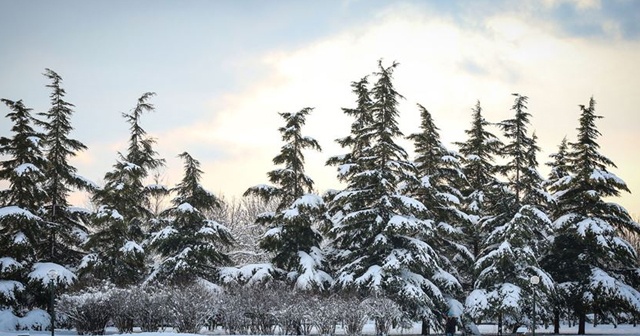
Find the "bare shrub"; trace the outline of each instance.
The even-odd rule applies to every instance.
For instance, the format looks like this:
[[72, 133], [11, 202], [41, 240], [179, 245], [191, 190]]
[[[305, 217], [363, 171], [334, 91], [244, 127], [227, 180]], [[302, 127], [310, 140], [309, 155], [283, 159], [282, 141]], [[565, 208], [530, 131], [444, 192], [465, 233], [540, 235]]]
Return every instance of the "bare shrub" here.
[[133, 305], [135, 320], [143, 332], [156, 332], [164, 323], [170, 319], [170, 307], [169, 294], [164, 290], [155, 286], [147, 286], [140, 288], [141, 287], [134, 288], [131, 292], [131, 296], [130, 300]]
[[354, 296], [346, 296], [340, 299], [339, 307], [342, 317], [346, 334], [355, 336], [362, 335], [362, 330], [370, 315], [369, 306], [363, 303], [364, 302], [361, 298]]
[[91, 288], [84, 292], [76, 294], [65, 294], [61, 296], [58, 305], [58, 309], [60, 313], [65, 315], [80, 335], [88, 334], [89, 335], [104, 335], [106, 324], [110, 320], [111, 309], [109, 309], [108, 294], [101, 292], [100, 289]]
[[309, 306], [309, 317], [319, 333], [322, 335], [334, 335], [335, 333], [337, 323], [341, 320], [342, 317], [339, 309], [335, 309], [335, 307], [339, 306], [339, 299], [332, 297], [315, 296], [310, 298], [307, 302]]
[[172, 324], [177, 331], [181, 333], [197, 333], [208, 324], [217, 311], [216, 293], [209, 289], [199, 284], [195, 284], [187, 286], [174, 288], [169, 295], [169, 299], [171, 303], [170, 313]]
[[383, 297], [371, 297], [366, 299], [363, 303], [367, 308], [370, 318], [375, 321], [376, 335], [388, 335], [392, 325], [396, 324], [403, 320], [404, 315], [399, 305], [390, 299]]
[[135, 314], [134, 306], [130, 300], [131, 293], [131, 289], [114, 289], [109, 292], [108, 299], [108, 303], [111, 313], [111, 319], [117, 329], [118, 329], [119, 333], [132, 333], [133, 331]]

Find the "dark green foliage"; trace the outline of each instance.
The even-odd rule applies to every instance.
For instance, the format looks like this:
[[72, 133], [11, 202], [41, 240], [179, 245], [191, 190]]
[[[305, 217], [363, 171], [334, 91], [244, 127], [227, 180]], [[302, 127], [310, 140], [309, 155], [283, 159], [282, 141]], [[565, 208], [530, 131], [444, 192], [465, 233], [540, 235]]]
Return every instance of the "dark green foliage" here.
[[330, 201], [331, 227], [329, 231], [334, 251], [332, 257], [336, 273], [336, 288], [347, 292], [374, 293], [389, 297], [416, 316], [429, 317], [435, 315], [434, 310], [442, 309], [446, 305], [443, 294], [456, 289], [459, 284], [439, 266], [441, 257], [426, 241], [434, 238], [434, 221], [421, 219], [427, 209], [421, 202], [406, 195], [403, 190], [410, 185], [418, 185], [418, 179], [414, 176], [415, 166], [408, 161], [406, 151], [394, 141], [403, 135], [398, 126], [398, 101], [401, 97], [392, 84], [392, 75], [397, 63], [385, 68], [379, 61], [379, 71], [373, 75], [378, 78], [369, 92], [363, 88], [364, 81], [353, 83], [357, 97], [356, 120], [352, 126], [352, 135], [337, 141], [350, 149], [349, 154], [330, 160], [329, 164], [337, 164], [339, 172], [347, 184], [346, 189], [329, 195]]
[[0, 155], [8, 157], [1, 162], [0, 179], [8, 181], [10, 185], [9, 189], [0, 191], [0, 205], [13, 205], [31, 211], [35, 214], [46, 201], [47, 193], [41, 186], [45, 178], [43, 170], [47, 163], [42, 148], [42, 133], [36, 131], [33, 127], [35, 120], [31, 114], [32, 109], [25, 107], [22, 101], [13, 101], [6, 99], [1, 99], [3, 103], [9, 107], [11, 111], [6, 116], [13, 124], [11, 131], [15, 135], [11, 138], [4, 137], [0, 138]]
[[500, 125], [508, 142], [501, 148], [501, 154], [508, 159], [505, 164], [497, 167], [497, 171], [503, 174], [509, 181], [503, 186], [495, 183], [490, 191], [494, 196], [493, 200], [499, 200], [496, 196], [501, 196], [502, 201], [494, 203], [488, 209], [492, 214], [483, 218], [482, 223], [486, 235], [482, 244], [484, 248], [475, 264], [476, 277], [474, 295], [484, 295], [490, 297], [488, 309], [482, 311], [482, 305], [469, 307], [475, 317], [487, 317], [494, 316], [504, 320], [506, 325], [511, 328], [523, 323], [531, 314], [526, 310], [531, 299], [531, 291], [527, 290], [531, 276], [538, 276], [541, 280], [538, 286], [538, 301], [541, 307], [536, 314], [544, 316], [552, 313], [546, 308], [554, 291], [554, 284], [552, 279], [539, 264], [539, 259], [546, 254], [551, 228], [551, 222], [546, 213], [547, 203], [552, 201], [542, 187], [542, 179], [537, 170], [538, 165], [536, 155], [539, 150], [535, 134], [529, 137], [528, 130], [530, 114], [526, 110], [527, 97], [515, 94], [516, 98], [512, 109], [515, 113], [514, 118], [503, 121]]
[[498, 167], [497, 171], [509, 179], [508, 185], [514, 194], [515, 209], [520, 204], [531, 204], [532, 201], [539, 205], [547, 201], [541, 188], [540, 184], [543, 180], [537, 171], [538, 163], [536, 159], [536, 154], [540, 150], [536, 143], [536, 135], [528, 136], [528, 127], [531, 115], [527, 110], [527, 104], [528, 97], [517, 94], [513, 94], [516, 98], [512, 109], [515, 113], [514, 118], [502, 121], [499, 125], [504, 132], [504, 136], [509, 142], [500, 149], [501, 155], [510, 159], [507, 163]]
[[329, 275], [324, 271], [326, 267], [320, 245], [323, 237], [317, 229], [317, 224], [322, 220], [324, 205], [321, 199], [313, 193], [313, 180], [305, 174], [303, 149], [322, 150], [315, 139], [302, 135], [301, 129], [306, 122], [306, 117], [313, 109], [305, 108], [295, 113], [279, 113], [286, 123], [279, 130], [285, 143], [280, 152], [273, 160], [274, 164], [284, 166], [268, 173], [269, 179], [273, 186], [262, 185], [249, 188], [244, 195], [256, 195], [267, 201], [278, 199], [278, 205], [275, 212], [261, 215], [256, 222], [268, 225], [269, 229], [259, 244], [262, 248], [273, 254], [272, 264], [290, 274], [289, 279], [295, 279], [297, 287], [301, 289], [324, 288], [330, 279]]
[[66, 92], [61, 86], [62, 78], [56, 73], [49, 69], [45, 69], [45, 75], [52, 83], [46, 86], [51, 89], [51, 107], [48, 112], [39, 114], [45, 119], [39, 123], [44, 130], [43, 145], [46, 154], [47, 162], [45, 169], [46, 182], [42, 185], [48, 196], [47, 203], [41, 216], [53, 224], [50, 234], [50, 260], [62, 264], [75, 266], [81, 257], [78, 246], [84, 242], [80, 238], [87, 235], [87, 230], [82, 223], [86, 213], [70, 210], [68, 199], [70, 192], [74, 189], [92, 190], [92, 185], [77, 175], [77, 169], [69, 164], [69, 159], [77, 155], [79, 151], [85, 150], [86, 146], [79, 141], [68, 138], [69, 134], [73, 129], [70, 122], [74, 105], [64, 100]]
[[[639, 292], [628, 284], [638, 284], [638, 271], [628, 272], [637, 268], [637, 251], [620, 235], [623, 230], [640, 234], [640, 225], [634, 221], [624, 208], [602, 198], [617, 196], [628, 189], [625, 182], [607, 170], [615, 164], [600, 153], [597, 138], [601, 135], [594, 122], [601, 117], [595, 114], [595, 101], [592, 97], [588, 106], [581, 106], [577, 140], [569, 144], [570, 149], [566, 155], [569, 175], [560, 179], [553, 185], [558, 205], [555, 226], [557, 235], [548, 264], [553, 276], [558, 277], [566, 302], [580, 320], [579, 333], [584, 333], [584, 318], [587, 313], [597, 310], [601, 313], [614, 313], [624, 311], [640, 313], [638, 302]], [[574, 261], [578, 265], [552, 262], [561, 259]], [[566, 278], [564, 274], [572, 274], [572, 278]]]
[[85, 257], [81, 271], [83, 276], [108, 280], [120, 286], [139, 283], [145, 277], [145, 252], [140, 244], [145, 236], [144, 230], [152, 213], [148, 208], [150, 195], [159, 189], [145, 187], [144, 181], [149, 175], [150, 170], [158, 168], [164, 164], [164, 160], [156, 158], [157, 153], [152, 148], [154, 141], [139, 124], [142, 113], [153, 111], [154, 107], [148, 101], [155, 93], [147, 92], [139, 98], [136, 106], [130, 114], [122, 114], [130, 126], [131, 134], [126, 155], [119, 153], [119, 158], [111, 171], [106, 173], [104, 178], [105, 184], [103, 188], [96, 191], [91, 200], [99, 207], [92, 219], [92, 224], [96, 229], [85, 246], [91, 253]]
[[0, 153], [5, 159], [0, 162], [0, 179], [9, 182], [9, 188], [0, 191], [0, 209], [4, 211], [0, 219], [0, 237], [2, 241], [0, 245], [0, 255], [12, 257], [21, 262], [26, 262], [25, 267], [47, 256], [47, 249], [42, 232], [49, 231], [46, 223], [40, 219], [37, 215], [47, 199], [46, 191], [42, 187], [45, 177], [43, 170], [46, 165], [46, 159], [42, 152], [42, 134], [33, 130], [34, 119], [31, 115], [31, 109], [25, 107], [22, 101], [1, 100], [12, 110], [6, 115], [14, 124], [11, 130], [14, 136], [10, 138], [4, 137], [0, 138]]
[[468, 269], [472, 264], [474, 257], [466, 246], [460, 243], [463, 239], [463, 229], [470, 226], [470, 218], [460, 209], [463, 196], [458, 187], [462, 185], [465, 179], [460, 166], [460, 159], [457, 153], [450, 151], [441, 143], [439, 131], [427, 109], [418, 104], [421, 117], [420, 133], [412, 134], [407, 138], [414, 141], [416, 157], [414, 161], [416, 166], [417, 176], [420, 180], [420, 184], [414, 187], [412, 193], [415, 198], [425, 205], [426, 211], [422, 214], [423, 218], [431, 220], [436, 224], [436, 233], [428, 243], [437, 250], [440, 255], [445, 256], [440, 261], [443, 268], [459, 277], [458, 270]]
[[205, 213], [220, 207], [220, 200], [213, 194], [204, 189], [200, 183], [202, 172], [199, 168], [200, 163], [185, 152], [178, 156], [184, 160], [184, 175], [182, 181], [171, 191], [176, 193], [176, 197], [172, 201], [172, 207], [160, 214], [161, 222], [164, 226], [161, 230], [152, 234], [151, 245], [160, 255], [162, 259], [160, 263], [156, 265], [150, 280], [186, 285], [199, 278], [214, 281], [217, 275], [217, 268], [221, 266], [227, 266], [231, 263], [229, 257], [221, 251], [221, 247], [232, 244], [232, 238], [226, 227], [212, 220], [206, 219]]
[[[497, 203], [496, 190], [501, 190], [500, 185], [494, 175], [495, 170], [494, 159], [500, 153], [500, 149], [503, 145], [501, 141], [488, 130], [490, 123], [484, 119], [479, 101], [472, 110], [472, 120], [470, 129], [464, 131], [468, 137], [466, 141], [457, 143], [461, 157], [461, 169], [465, 179], [460, 188], [463, 195], [462, 209], [467, 215], [467, 221], [462, 222], [463, 239], [475, 261], [484, 247], [484, 241], [488, 233], [481, 228], [481, 223], [484, 218], [490, 215], [489, 211], [490, 205]], [[461, 275], [467, 288], [472, 287], [475, 277], [470, 268], [461, 268]]]
[[0, 259], [0, 280], [4, 281], [8, 289], [11, 283], [14, 290], [9, 291], [12, 295], [0, 295], [0, 306], [10, 306], [17, 311], [31, 308], [41, 302], [43, 288], [30, 288], [28, 274], [34, 264], [49, 256], [44, 232], [50, 232], [50, 226], [37, 215], [47, 199], [46, 191], [41, 187], [46, 178], [43, 172], [46, 165], [46, 159], [42, 152], [42, 134], [34, 130], [33, 125], [35, 121], [31, 114], [31, 109], [24, 106], [23, 101], [1, 100], [10, 110], [6, 117], [13, 123], [11, 130], [13, 137], [0, 137], [0, 181], [8, 181], [8, 188], [0, 191]]
[[561, 184], [566, 177], [567, 179], [570, 175], [569, 171], [570, 167], [568, 163], [568, 142], [565, 136], [561, 142], [556, 153], [550, 155], [548, 156], [554, 160], [545, 164], [550, 167], [550, 171], [548, 177], [546, 182], [545, 180], [545, 186], [553, 193], [557, 190], [558, 186], [556, 183]]

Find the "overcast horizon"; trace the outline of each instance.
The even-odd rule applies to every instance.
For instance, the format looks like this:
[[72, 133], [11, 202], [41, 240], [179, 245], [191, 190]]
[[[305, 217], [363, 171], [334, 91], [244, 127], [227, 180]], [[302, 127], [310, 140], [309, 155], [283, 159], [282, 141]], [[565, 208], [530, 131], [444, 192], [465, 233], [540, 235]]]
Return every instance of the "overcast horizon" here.
[[[137, 98], [149, 90], [158, 93], [151, 100], [157, 111], [142, 116], [142, 127], [158, 141], [155, 148], [167, 162], [164, 182], [170, 187], [181, 180], [183, 163], [176, 156], [186, 150], [202, 164], [204, 186], [214, 192], [237, 198], [250, 186], [268, 183], [267, 172], [275, 168], [271, 161], [283, 145], [277, 128], [284, 124], [277, 112], [294, 112], [306, 107], [315, 107], [302, 133], [319, 140], [323, 153], [307, 152], [306, 169], [320, 192], [338, 187], [335, 168], [323, 165], [329, 156], [345, 153], [333, 140], [348, 135], [351, 121], [340, 109], [355, 106], [350, 83], [377, 70], [377, 61], [401, 63], [395, 72], [395, 87], [405, 98], [400, 105], [400, 128], [406, 136], [419, 131], [419, 103], [431, 112], [445, 145], [454, 150], [453, 142], [467, 140], [464, 131], [471, 126], [471, 110], [479, 99], [485, 119], [494, 123], [512, 117], [513, 92], [528, 96], [532, 130], [537, 134], [542, 152], [537, 156], [543, 176], [549, 171], [544, 165], [564, 137], [574, 141], [581, 105], [595, 97], [598, 130], [603, 134], [598, 140], [601, 152], [619, 167], [611, 171], [625, 181], [633, 193], [640, 193], [640, 156], [636, 147], [640, 141], [640, 65], [640, 2], [623, 0], [457, 1], [243, 1], [0, 1], [0, 98], [21, 100], [36, 113], [49, 109], [49, 93], [43, 69], [50, 68], [62, 76], [67, 100], [75, 105], [72, 136], [89, 147], [73, 161], [80, 174], [99, 183], [128, 142], [128, 126], [120, 114], [134, 108]], [[640, 213], [640, 198], [625, 192], [616, 200], [637, 218]], [[11, 124], [3, 117], [0, 134], [7, 135]], [[407, 151], [414, 152], [410, 141], [401, 141]], [[80, 205], [85, 201], [78, 196], [74, 201]], [[491, 131], [503, 138], [497, 127]], [[9, 113], [3, 104], [0, 114]]]

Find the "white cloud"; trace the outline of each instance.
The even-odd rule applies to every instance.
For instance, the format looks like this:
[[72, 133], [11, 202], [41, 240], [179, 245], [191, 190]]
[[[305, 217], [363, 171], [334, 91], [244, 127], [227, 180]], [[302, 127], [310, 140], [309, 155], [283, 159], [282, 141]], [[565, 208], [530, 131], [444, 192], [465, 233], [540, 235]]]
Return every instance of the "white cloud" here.
[[594, 9], [601, 9], [601, 4], [600, 0], [544, 0], [543, 3], [548, 7], [554, 7], [559, 5], [563, 3], [568, 3], [572, 5], [581, 10]]
[[[624, 143], [638, 141], [637, 128], [640, 118], [635, 112], [640, 104], [640, 96], [635, 93], [640, 75], [636, 62], [640, 47], [637, 42], [591, 40], [567, 37], [557, 31], [551, 23], [535, 19], [526, 12], [519, 16], [504, 14], [486, 18], [479, 27], [463, 28], [448, 20], [422, 11], [417, 7], [403, 5], [389, 8], [366, 24], [314, 42], [295, 50], [282, 50], [265, 55], [259, 60], [269, 73], [244, 91], [232, 93], [211, 103], [212, 119], [158, 136], [163, 146], [204, 143], [226, 154], [213, 160], [200, 158], [213, 190], [237, 195], [252, 184], [267, 182], [266, 172], [272, 169], [271, 158], [277, 154], [281, 143], [277, 129], [282, 123], [276, 112], [295, 111], [307, 106], [315, 107], [304, 133], [319, 140], [325, 151], [322, 155], [309, 154], [307, 171], [317, 182], [320, 189], [337, 186], [334, 168], [322, 166], [328, 156], [343, 153], [332, 140], [347, 135], [351, 121], [342, 114], [340, 108], [354, 105], [349, 83], [375, 71], [378, 58], [383, 58], [386, 65], [397, 59], [401, 64], [396, 73], [396, 88], [407, 98], [401, 105], [401, 128], [407, 134], [417, 131], [419, 119], [415, 103], [421, 103], [431, 111], [445, 142], [465, 140], [463, 130], [469, 127], [470, 110], [479, 98], [488, 120], [496, 122], [511, 116], [512, 92], [529, 95], [534, 127], [545, 151], [538, 161], [547, 162], [546, 157], [566, 134], [571, 140], [575, 133], [580, 104], [586, 104], [592, 93], [599, 103], [598, 112], [606, 117], [598, 125], [604, 136], [601, 140], [602, 150], [622, 167], [618, 173], [636, 191], [640, 190], [640, 179], [631, 168], [638, 164], [634, 149]], [[622, 203], [640, 212], [640, 204], [626, 195]], [[578, 8], [592, 8], [600, 5], [597, 1], [577, 1]], [[558, 1], [547, 1], [552, 6]]]

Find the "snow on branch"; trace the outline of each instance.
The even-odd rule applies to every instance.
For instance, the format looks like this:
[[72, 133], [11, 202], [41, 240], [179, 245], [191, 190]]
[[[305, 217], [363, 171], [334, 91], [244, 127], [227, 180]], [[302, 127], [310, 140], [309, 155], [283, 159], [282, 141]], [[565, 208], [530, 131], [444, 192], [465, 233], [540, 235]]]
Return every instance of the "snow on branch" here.
[[0, 280], [0, 298], [6, 298], [10, 300], [15, 300], [15, 293], [24, 291], [25, 287], [22, 283], [12, 280]]
[[144, 250], [140, 245], [133, 241], [127, 241], [119, 250], [124, 253], [126, 254], [133, 253], [144, 253]]
[[4, 207], [0, 208], [0, 218], [7, 217], [22, 217], [26, 218], [30, 220], [42, 220], [37, 216], [33, 214], [29, 211], [21, 208], [17, 206], [6, 206], [8, 207]]
[[23, 163], [14, 168], [14, 172], [19, 176], [22, 176], [26, 174], [29, 174], [30, 172], [41, 173], [40, 169], [37, 168], [34, 164], [30, 163]]
[[295, 286], [299, 289], [304, 290], [310, 290], [317, 287], [320, 288], [325, 284], [331, 284], [332, 280], [331, 276], [327, 273], [319, 269], [321, 267], [323, 258], [322, 253], [317, 247], [312, 247], [312, 251], [308, 253], [299, 250], [298, 254], [302, 273], [298, 275]]
[[10, 272], [14, 270], [20, 269], [24, 266], [13, 258], [9, 257], [1, 257], [0, 260], [0, 273]]
[[74, 283], [76, 279], [76, 275], [64, 267], [58, 264], [49, 262], [43, 262], [39, 263], [36, 263], [33, 265], [32, 270], [27, 277], [31, 280], [41, 282], [44, 286], [48, 285], [50, 281], [54, 281], [57, 284], [62, 284], [66, 286], [70, 285]]

